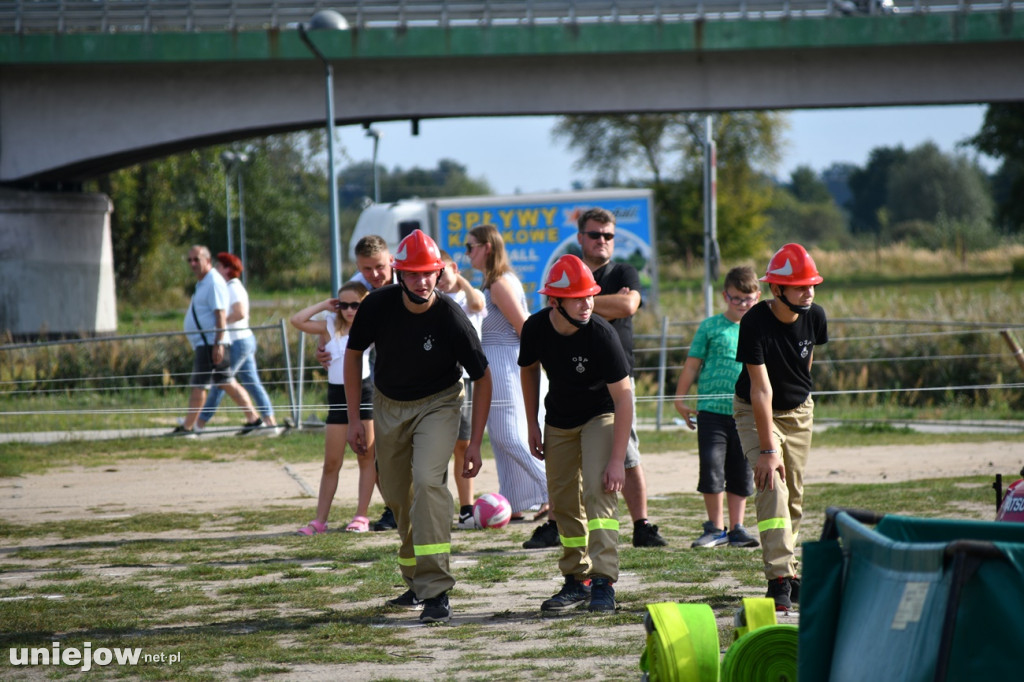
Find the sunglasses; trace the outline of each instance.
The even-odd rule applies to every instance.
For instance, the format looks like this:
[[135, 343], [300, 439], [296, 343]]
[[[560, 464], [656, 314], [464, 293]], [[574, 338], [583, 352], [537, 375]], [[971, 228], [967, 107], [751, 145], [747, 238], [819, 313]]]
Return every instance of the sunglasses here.
[[606, 241], [610, 241], [614, 240], [615, 234], [609, 232], [591, 231], [587, 231], [584, 233], [588, 237], [593, 240], [598, 240], [603, 238]]
[[349, 309], [356, 310], [360, 307], [360, 302], [342, 302], [340, 301], [337, 305], [337, 309], [343, 311]]
[[481, 246], [481, 243], [470, 243], [468, 242], [464, 245], [467, 252], [472, 252], [473, 249], [478, 246]]
[[196, 258], [190, 257], [186, 259], [188, 263], [200, 262], [201, 259], [200, 258]]

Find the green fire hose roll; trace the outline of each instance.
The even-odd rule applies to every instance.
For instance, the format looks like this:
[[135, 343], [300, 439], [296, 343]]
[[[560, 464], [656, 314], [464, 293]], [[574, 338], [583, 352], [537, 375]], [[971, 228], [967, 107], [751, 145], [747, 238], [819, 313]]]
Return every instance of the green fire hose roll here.
[[798, 657], [797, 649], [798, 639], [798, 626], [782, 624], [765, 626], [749, 632], [738, 639], [728, 650], [722, 662], [721, 682], [796, 682]]

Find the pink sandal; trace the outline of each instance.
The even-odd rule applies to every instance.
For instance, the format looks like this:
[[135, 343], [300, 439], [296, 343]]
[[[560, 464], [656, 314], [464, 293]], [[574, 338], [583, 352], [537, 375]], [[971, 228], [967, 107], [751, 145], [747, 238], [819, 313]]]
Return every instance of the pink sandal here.
[[318, 520], [311, 520], [305, 527], [301, 528], [296, 532], [306, 536], [310, 536], [327, 533], [328, 528], [327, 524], [319, 522]]
[[369, 519], [364, 516], [355, 516], [348, 526], [345, 529], [346, 532], [369, 532]]

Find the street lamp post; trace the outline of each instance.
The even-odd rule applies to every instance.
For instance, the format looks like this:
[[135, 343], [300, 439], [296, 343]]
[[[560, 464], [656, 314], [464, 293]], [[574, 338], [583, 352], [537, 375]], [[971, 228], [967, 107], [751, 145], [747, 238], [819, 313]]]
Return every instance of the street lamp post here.
[[372, 155], [373, 175], [374, 203], [379, 204], [380, 200], [379, 185], [380, 185], [379, 170], [377, 163], [378, 149], [381, 132], [371, 127], [366, 130], [366, 136], [373, 138], [373, 151]]
[[[328, 158], [330, 253], [331, 285], [331, 294], [335, 296], [341, 285], [341, 259], [340, 232], [338, 222], [338, 191], [335, 165], [334, 134], [334, 102], [333, 69], [331, 64], [309, 38], [306, 25], [298, 24], [298, 31], [301, 39], [316, 57], [324, 64], [326, 80], [326, 119]], [[332, 10], [322, 10], [315, 13], [309, 22], [308, 30], [347, 30], [349, 25], [342, 15]]]
[[230, 186], [230, 174], [234, 169], [237, 179], [240, 255], [243, 268], [242, 275], [243, 284], [246, 284], [246, 265], [247, 261], [246, 246], [242, 166], [250, 161], [250, 154], [246, 152], [237, 152], [226, 149], [221, 155], [221, 160], [225, 168], [226, 208], [227, 224], [227, 249], [229, 253], [234, 253], [231, 207]]

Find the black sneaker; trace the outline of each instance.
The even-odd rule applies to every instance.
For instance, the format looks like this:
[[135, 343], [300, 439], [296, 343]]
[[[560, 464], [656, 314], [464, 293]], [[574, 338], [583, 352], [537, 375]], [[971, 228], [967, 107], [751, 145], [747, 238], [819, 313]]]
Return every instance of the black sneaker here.
[[389, 607], [400, 608], [412, 610], [419, 610], [423, 608], [423, 601], [417, 598], [413, 590], [409, 589], [398, 597], [386, 601], [385, 605]]
[[662, 547], [667, 545], [667, 541], [659, 534], [657, 525], [653, 525], [648, 522], [644, 522], [643, 524], [634, 526], [632, 541], [633, 547]]
[[248, 434], [259, 429], [263, 426], [263, 422], [262, 418], [258, 418], [253, 422], [248, 422], [244, 424], [242, 428], [238, 431], [236, 435], [243, 436]]
[[614, 612], [616, 607], [615, 600], [615, 592], [610, 579], [603, 577], [596, 577], [592, 579], [590, 603], [588, 607], [588, 611], [593, 612]]
[[524, 542], [522, 546], [529, 549], [536, 548], [554, 547], [559, 546], [561, 542], [556, 522], [554, 520], [550, 520], [545, 523], [535, 528], [531, 538]]
[[173, 431], [168, 434], [169, 436], [182, 437], [188, 439], [195, 439], [198, 437], [196, 433], [193, 429], [188, 429], [181, 425], [177, 425]]
[[373, 531], [384, 531], [397, 529], [397, 523], [391, 508], [386, 507], [382, 515], [378, 521], [372, 523], [371, 527]]
[[541, 606], [541, 611], [558, 613], [579, 607], [590, 598], [591, 588], [572, 575], [565, 575], [564, 580], [564, 585], [558, 593], [543, 602]]
[[732, 530], [728, 532], [727, 536], [729, 545], [733, 547], [752, 548], [759, 547], [759, 541], [749, 534], [741, 524], [735, 524]]
[[787, 612], [792, 609], [791, 588], [791, 577], [782, 577], [769, 580], [766, 597], [773, 598], [775, 602], [775, 610], [778, 612]]
[[420, 623], [428, 623], [449, 622], [451, 618], [451, 611], [447, 591], [435, 597], [425, 599], [423, 603], [423, 610], [419, 617]]

